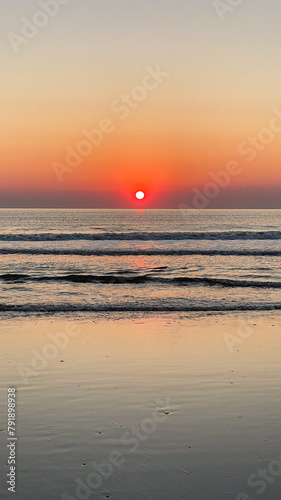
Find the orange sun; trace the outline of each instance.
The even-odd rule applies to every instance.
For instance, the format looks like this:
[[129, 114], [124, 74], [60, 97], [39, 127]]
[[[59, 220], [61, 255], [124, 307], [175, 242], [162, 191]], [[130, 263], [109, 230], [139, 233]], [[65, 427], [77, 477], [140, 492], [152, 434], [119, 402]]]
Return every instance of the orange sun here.
[[135, 194], [136, 199], [140, 200], [144, 199], [145, 195], [146, 194], [142, 191], [137, 191]]

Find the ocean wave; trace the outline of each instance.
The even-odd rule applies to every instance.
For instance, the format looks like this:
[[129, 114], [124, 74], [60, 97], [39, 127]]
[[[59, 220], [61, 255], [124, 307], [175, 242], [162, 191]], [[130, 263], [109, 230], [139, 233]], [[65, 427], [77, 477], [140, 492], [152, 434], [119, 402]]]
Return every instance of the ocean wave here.
[[209, 286], [232, 287], [243, 288], [247, 287], [266, 288], [281, 288], [281, 282], [273, 281], [244, 280], [224, 278], [202, 277], [190, 277], [186, 276], [176, 277], [166, 277], [166, 278], [154, 276], [148, 274], [131, 276], [113, 275], [72, 274], [51, 276], [34, 276], [25, 274], [9, 273], [0, 276], [0, 280], [7, 282], [20, 283], [25, 281], [40, 282], [64, 282], [86, 284], [95, 283], [120, 285], [125, 284], [156, 284], [158, 283], [170, 285], [187, 286]]
[[187, 256], [191, 255], [212, 256], [220, 255], [231, 256], [281, 256], [281, 250], [251, 249], [172, 249], [162, 248], [140, 249], [142, 248], [134, 249], [75, 249], [71, 248], [67, 249], [60, 249], [56, 248], [52, 249], [42, 248], [0, 248], [0, 255], [33, 255], [68, 256], [132, 256], [158, 256]]
[[0, 234], [0, 241], [70, 241], [74, 240], [95, 241], [111, 241], [115, 240], [134, 241], [189, 240], [281, 240], [281, 231], [242, 231], [188, 232], [180, 231], [182, 232], [111, 232], [89, 233], [39, 233], [9, 234]]
[[20, 313], [47, 314], [74, 313], [79, 313], [88, 312], [92, 313], [107, 312], [194, 312], [204, 312], [216, 313], [250, 311], [276, 311], [281, 310], [281, 303], [269, 303], [257, 304], [253, 303], [235, 304], [228, 305], [224, 304], [195, 305], [169, 304], [163, 303], [147, 305], [143, 304], [133, 304], [123, 303], [111, 305], [87, 304], [59, 304], [55, 305], [51, 304], [6, 304], [0, 303], [0, 312]]

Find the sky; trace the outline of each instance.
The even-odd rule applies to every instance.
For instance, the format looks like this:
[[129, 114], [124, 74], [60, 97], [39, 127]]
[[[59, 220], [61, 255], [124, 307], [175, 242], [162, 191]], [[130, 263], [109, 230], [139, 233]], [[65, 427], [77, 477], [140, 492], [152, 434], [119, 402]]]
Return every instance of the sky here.
[[[89, 0], [0, 0], [1, 65], [0, 98], [1, 119], [0, 124], [0, 207], [59, 207], [124, 208], [136, 207], [155, 208], [281, 208], [280, 142], [281, 134], [281, 32], [280, 27], [281, 3], [274, 0]], [[142, 202], [135, 201], [134, 192], [140, 189], [147, 194]]]

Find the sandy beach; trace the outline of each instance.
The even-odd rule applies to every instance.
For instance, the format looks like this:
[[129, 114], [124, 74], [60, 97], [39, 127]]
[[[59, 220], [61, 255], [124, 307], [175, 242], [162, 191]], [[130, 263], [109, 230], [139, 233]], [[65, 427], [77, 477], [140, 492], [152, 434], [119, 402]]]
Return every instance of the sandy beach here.
[[280, 91], [281, 2], [274, 0], [143, 1], [0, 0], [1, 54], [0, 265], [0, 500], [281, 500], [281, 406], [280, 375], [281, 345], [281, 192], [280, 157], [281, 114]]
[[[277, 498], [281, 479], [269, 473], [271, 481], [254, 479], [260, 469], [266, 469], [280, 457], [280, 359], [281, 341], [279, 333], [280, 312], [260, 313], [255, 312], [199, 316], [194, 314], [128, 315], [52, 318], [2, 319], [1, 324], [1, 414], [6, 415], [6, 387], [16, 387], [18, 485], [21, 500], [80, 499], [92, 498], [133, 499], [216, 499], [221, 498], [246, 499], [255, 497], [265, 483], [265, 498]], [[1, 446], [1, 463], [7, 464], [7, 448]], [[7, 432], [4, 418], [0, 435], [5, 443]], [[1, 482], [1, 497], [6, 498], [6, 486]], [[252, 474], [252, 486], [247, 482]]]

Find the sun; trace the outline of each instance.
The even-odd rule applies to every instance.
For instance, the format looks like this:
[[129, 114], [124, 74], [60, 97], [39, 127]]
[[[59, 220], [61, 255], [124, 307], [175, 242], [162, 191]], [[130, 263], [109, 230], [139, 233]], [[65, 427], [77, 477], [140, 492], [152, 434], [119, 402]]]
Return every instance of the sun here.
[[145, 196], [145, 193], [142, 191], [137, 191], [135, 194], [136, 199], [141, 200], [143, 200]]

